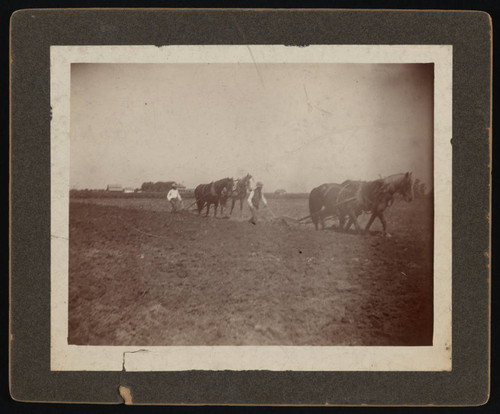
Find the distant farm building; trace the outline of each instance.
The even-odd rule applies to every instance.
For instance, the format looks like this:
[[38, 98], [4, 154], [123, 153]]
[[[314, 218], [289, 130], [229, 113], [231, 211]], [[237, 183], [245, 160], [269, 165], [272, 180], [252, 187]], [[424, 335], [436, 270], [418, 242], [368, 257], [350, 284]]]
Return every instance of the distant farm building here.
[[286, 194], [287, 193], [286, 190], [282, 189], [279, 189], [275, 191], [274, 194], [278, 196], [281, 196]]
[[123, 189], [121, 185], [115, 184], [112, 184], [108, 185], [106, 190], [112, 192], [123, 192]]
[[130, 187], [125, 187], [123, 191], [125, 192], [123, 193], [134, 193], [135, 191], [135, 189]]

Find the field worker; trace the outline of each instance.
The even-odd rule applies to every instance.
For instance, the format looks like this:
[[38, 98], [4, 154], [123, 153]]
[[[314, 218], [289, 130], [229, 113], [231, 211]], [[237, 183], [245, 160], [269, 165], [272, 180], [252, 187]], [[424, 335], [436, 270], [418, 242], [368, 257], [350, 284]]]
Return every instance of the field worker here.
[[264, 198], [263, 187], [263, 183], [259, 181], [259, 182], [256, 183], [256, 188], [254, 192], [254, 197], [253, 195], [252, 202], [253, 206], [257, 209], [259, 209], [259, 205], [261, 200], [265, 207], [267, 207], [267, 201], [265, 197]]
[[248, 184], [248, 194], [247, 203], [251, 211], [252, 215], [249, 221], [253, 224], [256, 224], [257, 220], [257, 215], [256, 211], [259, 207], [260, 200], [261, 200], [266, 208], [267, 206], [267, 202], [262, 191], [263, 186], [262, 182], [255, 183], [254, 177], [250, 177]]
[[167, 200], [171, 203], [172, 207], [172, 211], [170, 212], [174, 213], [182, 209], [182, 199], [177, 188], [177, 184], [173, 183], [171, 188], [167, 195]]
[[226, 187], [224, 187], [221, 192], [221, 195], [219, 200], [220, 212], [221, 210], [221, 215], [223, 215], [227, 205], [227, 201], [229, 197], [229, 192]]

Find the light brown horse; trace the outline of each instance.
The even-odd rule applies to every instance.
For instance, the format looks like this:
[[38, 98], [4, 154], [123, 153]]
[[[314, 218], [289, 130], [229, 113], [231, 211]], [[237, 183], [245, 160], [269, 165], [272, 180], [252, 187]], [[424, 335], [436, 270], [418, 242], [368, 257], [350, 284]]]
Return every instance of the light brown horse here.
[[[364, 230], [366, 234], [377, 217], [383, 225], [383, 235], [390, 236], [387, 232], [387, 224], [383, 214], [386, 208], [393, 204], [394, 198], [394, 194], [398, 193], [402, 195], [406, 202], [410, 202], [414, 199], [412, 172], [397, 174], [373, 181], [368, 182], [348, 180], [342, 183], [342, 187], [338, 194], [337, 203], [339, 211], [339, 225], [340, 229], [348, 230], [353, 223], [357, 232], [362, 232], [357, 219], [363, 212], [372, 214]], [[345, 216], [349, 217], [347, 223], [344, 228]]]
[[242, 208], [243, 210], [243, 201], [247, 196], [249, 188], [249, 182], [252, 177], [249, 173], [245, 177], [235, 180], [233, 190], [231, 196], [232, 201], [231, 205], [230, 214], [231, 216], [236, 202], [238, 199], [240, 203], [240, 215], [243, 216]]

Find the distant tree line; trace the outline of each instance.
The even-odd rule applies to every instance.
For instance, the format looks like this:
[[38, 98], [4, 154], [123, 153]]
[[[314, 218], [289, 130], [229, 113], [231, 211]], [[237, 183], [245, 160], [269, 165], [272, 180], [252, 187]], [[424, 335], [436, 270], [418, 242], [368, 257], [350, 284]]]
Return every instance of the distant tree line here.
[[154, 198], [165, 199], [166, 197], [164, 193], [156, 192], [153, 193], [137, 192], [126, 193], [122, 191], [93, 190], [86, 189], [82, 190], [71, 189], [70, 192], [70, 199], [79, 199], [100, 198], [104, 198], [108, 199], [113, 198]]
[[160, 182], [162, 181], [158, 182], [144, 182], [141, 187], [141, 191], [146, 192], [167, 192], [172, 188], [172, 184], [174, 184], [174, 181]]

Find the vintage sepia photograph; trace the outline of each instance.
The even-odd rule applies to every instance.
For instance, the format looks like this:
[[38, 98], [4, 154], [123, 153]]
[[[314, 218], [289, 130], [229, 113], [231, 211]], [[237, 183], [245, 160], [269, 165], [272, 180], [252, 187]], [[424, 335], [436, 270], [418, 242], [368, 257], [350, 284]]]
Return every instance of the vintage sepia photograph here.
[[425, 64], [193, 64], [76, 64], [71, 69], [69, 320], [68, 342], [79, 345], [431, 345], [433, 328], [433, 152], [433, 64]]
[[302, 9], [79, 8], [16, 10], [10, 21], [10, 66], [9, 390], [15, 402], [188, 406], [468, 406], [485, 404], [490, 396], [491, 278], [492, 18], [485, 12], [468, 10]]
[[[377, 59], [362, 51], [343, 61], [341, 49], [268, 47], [183, 48], [178, 59], [169, 51], [159, 59], [122, 59], [134, 55], [130, 49], [115, 61], [66, 58], [66, 121], [65, 183], [59, 187], [66, 206], [67, 250], [64, 315], [52, 329], [65, 335], [68, 349], [88, 351], [122, 349], [204, 349], [235, 350], [300, 349], [344, 350], [370, 347], [384, 353], [391, 349], [408, 350], [433, 349], [437, 344], [444, 353], [436, 369], [445, 369], [449, 361], [451, 326], [443, 330], [437, 325], [435, 227], [436, 174], [436, 62], [388, 53]], [[310, 59], [319, 53], [334, 59]]]

